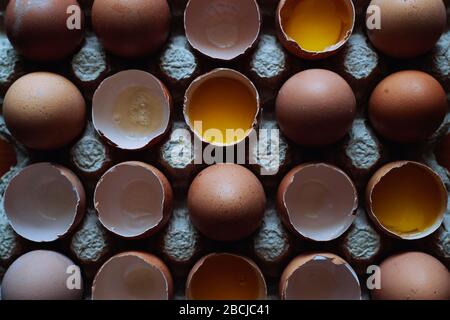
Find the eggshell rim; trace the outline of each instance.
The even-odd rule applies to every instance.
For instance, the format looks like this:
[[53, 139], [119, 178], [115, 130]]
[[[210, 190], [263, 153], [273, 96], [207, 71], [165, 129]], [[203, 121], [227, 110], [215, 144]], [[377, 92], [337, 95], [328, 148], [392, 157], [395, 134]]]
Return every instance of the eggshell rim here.
[[[444, 183], [437, 173], [429, 167], [421, 163], [413, 161], [397, 161], [389, 163], [378, 169], [369, 181], [366, 190], [366, 210], [369, 216], [378, 228], [386, 234], [394, 238], [402, 240], [418, 240], [427, 237], [436, 231], [441, 225], [444, 219], [448, 204], [448, 196], [446, 187]], [[423, 169], [434, 177], [436, 184], [441, 190], [444, 201], [442, 204], [443, 209], [433, 225], [421, 232], [417, 232], [410, 235], [406, 234], [397, 233], [386, 228], [379, 220], [372, 209], [372, 203], [373, 205], [372, 196], [373, 192], [379, 182], [388, 174], [392, 171], [408, 165], [412, 165]]]
[[[233, 69], [227, 68], [217, 68], [194, 79], [185, 92], [183, 102], [183, 115], [185, 122], [190, 130], [195, 136], [197, 138], [204, 143], [217, 147], [228, 147], [235, 146], [246, 140], [252, 131], [258, 125], [258, 118], [261, 112], [260, 97], [258, 90], [252, 81], [245, 75]], [[209, 79], [221, 77], [223, 74], [225, 78], [231, 78], [226, 75], [235, 75], [232, 78], [246, 85], [255, 94], [256, 106], [256, 112], [252, 124], [248, 130], [248, 132], [245, 137], [240, 140], [228, 144], [224, 143], [212, 143], [206, 140], [199, 134], [195, 131], [191, 124], [187, 111], [189, 101], [197, 86], [199, 86], [205, 81]], [[236, 79], [240, 77], [240, 80]]]
[[189, 0], [185, 8], [183, 15], [183, 25], [186, 37], [186, 38], [193, 49], [205, 56], [214, 60], [226, 61], [230, 61], [235, 60], [240, 57], [243, 56], [251, 50], [254, 46], [258, 40], [261, 33], [261, 27], [262, 17], [260, 8], [258, 2], [255, 0], [251, 0], [254, 4], [259, 18], [258, 21], [258, 31], [253, 40], [247, 47], [244, 51], [238, 54], [231, 58], [225, 59], [208, 54], [203, 50], [197, 46], [192, 43], [191, 38], [187, 30], [187, 22], [186, 24], [187, 16], [187, 12], [190, 5], [192, 1], [197, 1], [195, 0]]
[[[346, 268], [352, 275], [357, 284], [360, 289], [360, 300], [362, 300], [361, 284], [358, 276], [356, 272], [352, 267], [346, 260], [339, 256], [335, 254], [326, 252], [318, 252], [316, 253], [307, 253], [301, 254], [292, 259], [289, 263], [285, 268], [280, 278], [279, 289], [279, 295], [281, 300], [286, 300], [286, 291], [289, 280], [293, 273], [303, 266], [309, 261], [314, 260], [318, 257], [326, 258], [326, 260], [334, 264], [339, 265], [344, 265]], [[305, 259], [301, 264], [297, 265], [296, 266], [296, 262], [300, 260]]]
[[224, 252], [220, 253], [219, 252], [215, 252], [206, 255], [199, 259], [194, 265], [189, 272], [186, 282], [185, 291], [186, 300], [194, 300], [190, 293], [190, 284], [194, 275], [195, 275], [198, 270], [202, 267], [206, 260], [212, 257], [219, 256], [230, 256], [239, 259], [243, 260], [251, 266], [254, 271], [259, 275], [260, 279], [260, 283], [262, 286], [260, 289], [260, 296], [264, 296], [257, 300], [267, 300], [267, 286], [264, 275], [261, 270], [255, 262], [249, 258], [245, 256], [233, 253]]
[[171, 300], [173, 297], [173, 279], [169, 269], [165, 263], [160, 258], [153, 254], [139, 251], [127, 251], [115, 255], [111, 257], [105, 262], [102, 265], [97, 272], [92, 283], [91, 290], [92, 293], [91, 300], [96, 300], [94, 294], [98, 280], [98, 276], [103, 270], [107, 264], [118, 258], [127, 257], [133, 257], [139, 259], [145, 263], [154, 267], [159, 270], [164, 279], [166, 284], [166, 288], [167, 300]]
[[302, 170], [311, 167], [324, 166], [331, 169], [336, 171], [343, 175], [347, 180], [352, 188], [354, 196], [354, 205], [349, 220], [342, 226], [346, 226], [342, 230], [342, 231], [331, 237], [326, 239], [316, 239], [309, 237], [305, 235], [296, 227], [292, 224], [288, 209], [286, 204], [285, 197], [286, 193], [280, 194], [281, 190], [278, 190], [278, 197], [281, 197], [283, 207], [278, 210], [281, 214], [282, 221], [286, 224], [289, 229], [303, 238], [310, 241], [319, 242], [326, 242], [334, 240], [338, 238], [344, 234], [351, 226], [355, 220], [357, 216], [359, 203], [359, 199], [357, 190], [354, 183], [350, 177], [341, 169], [335, 166], [325, 163], [305, 163], [297, 166], [290, 170], [285, 176], [282, 181], [288, 177], [292, 172], [293, 174], [292, 179], [289, 180], [289, 183], [285, 191], [286, 191], [293, 182], [296, 174]]
[[[41, 243], [46, 243], [55, 241], [64, 238], [72, 232], [80, 223], [85, 213], [86, 205], [86, 196], [84, 188], [78, 177], [69, 169], [60, 165], [48, 162], [39, 162], [28, 166], [19, 171], [11, 180], [5, 190], [4, 195], [4, 211], [10, 225], [15, 232], [24, 238], [31, 241]], [[34, 169], [42, 166], [48, 166], [58, 171], [62, 177], [66, 179], [72, 186], [72, 191], [75, 193], [77, 201], [76, 205], [73, 211], [72, 220], [63, 233], [50, 237], [46, 240], [35, 240], [27, 235], [18, 232], [16, 225], [9, 216], [6, 202], [7, 194], [11, 191], [12, 185], [17, 177], [26, 171]]]
[[[95, 188], [93, 197], [94, 205], [99, 221], [104, 228], [123, 239], [142, 239], [157, 233], [160, 229], [164, 227], [172, 214], [173, 204], [168, 203], [173, 200], [173, 192], [169, 181], [161, 171], [152, 165], [138, 161], [126, 161], [118, 164], [112, 167], [105, 172], [98, 181]], [[138, 166], [152, 173], [158, 180], [160, 184], [163, 196], [161, 200], [161, 219], [154, 225], [148, 228], [144, 231], [138, 234], [131, 236], [125, 236], [113, 230], [112, 226], [105, 223], [101, 217], [100, 211], [98, 208], [99, 204], [96, 200], [96, 196], [99, 185], [103, 182], [105, 176], [111, 173], [121, 166]]]
[[[156, 144], [161, 141], [164, 137], [169, 131], [171, 126], [172, 113], [173, 105], [173, 100], [169, 90], [162, 81], [152, 74], [152, 73], [137, 69], [130, 69], [126, 70], [120, 71], [110, 76], [105, 78], [99, 85], [95, 91], [92, 98], [92, 104], [91, 111], [92, 123], [95, 130], [99, 135], [102, 138], [110, 145], [121, 150], [130, 151], [138, 151], [146, 149], [151, 146]], [[144, 145], [138, 148], [129, 148], [123, 145], [119, 145], [113, 141], [108, 138], [102, 131], [97, 128], [95, 120], [94, 111], [96, 104], [96, 100], [98, 99], [98, 95], [106, 84], [114, 80], [119, 77], [121, 77], [126, 73], [140, 73], [144, 75], [159, 85], [164, 98], [166, 102], [166, 106], [168, 110], [168, 119], [167, 124], [164, 131], [163, 131], [150, 140]]]
[[313, 60], [324, 59], [334, 54], [346, 44], [350, 38], [353, 33], [355, 27], [356, 21], [356, 12], [355, 7], [352, 0], [344, 0], [348, 6], [350, 6], [352, 13], [351, 20], [352, 18], [352, 23], [351, 27], [347, 31], [345, 37], [337, 43], [328, 47], [322, 51], [312, 51], [305, 49], [286, 33], [284, 29], [281, 16], [281, 12], [285, 5], [288, 0], [280, 0], [276, 12], [276, 23], [277, 35], [280, 41], [287, 50], [293, 54], [301, 58], [306, 59]]

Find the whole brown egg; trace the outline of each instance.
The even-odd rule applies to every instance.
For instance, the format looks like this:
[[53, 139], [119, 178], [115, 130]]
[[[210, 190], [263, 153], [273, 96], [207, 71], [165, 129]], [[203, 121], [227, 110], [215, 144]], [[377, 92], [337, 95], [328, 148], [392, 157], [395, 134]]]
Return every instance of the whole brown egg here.
[[84, 99], [77, 87], [64, 77], [56, 74], [45, 72], [37, 72], [25, 75], [12, 84], [5, 96], [3, 106], [3, 115], [7, 126], [13, 136], [21, 143], [30, 149], [43, 150], [55, 149], [64, 146], [72, 141], [83, 131], [86, 121], [86, 108]]
[[341, 76], [331, 71], [319, 69], [311, 69], [299, 73], [290, 78], [280, 89], [276, 102], [276, 116], [282, 132], [297, 144], [307, 146], [322, 146], [334, 143], [344, 137], [350, 128], [356, 115], [356, 98], [350, 86]]
[[188, 204], [189, 214], [194, 225], [203, 234], [211, 239], [219, 241], [234, 241], [242, 239], [250, 235], [260, 226], [264, 212], [266, 200], [264, 190], [260, 182], [252, 172], [241, 166], [234, 164], [216, 164], [205, 169], [195, 178], [190, 187], [188, 194]]
[[382, 52], [390, 56], [397, 58], [412, 58], [423, 54], [431, 50], [445, 30], [447, 18], [445, 5], [442, 0], [372, 0], [367, 11], [367, 20], [368, 36], [375, 47]]
[[45, 62], [62, 59], [67, 57], [74, 53], [81, 44], [84, 38], [84, 16], [76, 0], [36, 0], [32, 1], [24, 0], [11, 0], [8, 5], [5, 16], [5, 24], [8, 37], [16, 50], [28, 59]]
[[170, 31], [171, 12], [167, 0], [95, 0], [92, 9], [92, 22], [94, 30], [105, 49], [113, 54], [127, 58], [134, 58], [152, 54], [161, 48], [167, 39]]
[[446, 267], [438, 260], [432, 256], [421, 252], [407, 252], [392, 256], [383, 261], [380, 266], [380, 289], [372, 290], [372, 298], [375, 300], [450, 300], [450, 274]]
[[431, 76], [426, 73], [419, 71], [402, 71], [393, 74], [381, 81], [372, 93], [369, 103], [369, 115], [372, 125], [379, 134], [385, 138], [400, 143], [414, 143], [422, 141], [432, 135], [438, 128], [443, 121], [447, 112], [447, 99], [446, 94], [440, 83]]

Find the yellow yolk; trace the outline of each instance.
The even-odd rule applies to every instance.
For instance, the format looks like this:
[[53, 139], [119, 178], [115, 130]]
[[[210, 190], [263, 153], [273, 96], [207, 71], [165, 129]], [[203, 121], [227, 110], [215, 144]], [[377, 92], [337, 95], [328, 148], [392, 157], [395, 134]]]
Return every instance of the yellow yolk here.
[[[257, 101], [254, 95], [247, 86], [239, 81], [229, 78], [221, 77], [207, 80], [198, 87], [193, 94], [190, 100], [189, 105], [186, 111], [190, 124], [199, 135], [208, 142], [228, 145], [244, 139], [253, 125], [254, 120], [257, 113]], [[201, 122], [201, 130], [196, 126], [195, 122]]]
[[239, 259], [226, 256], [218, 256], [207, 259], [191, 280], [190, 285], [190, 292], [194, 300], [226, 300], [230, 299], [237, 300], [251, 300], [258, 299], [260, 294], [259, 280], [257, 272], [249, 266], [246, 262]]
[[164, 113], [164, 106], [161, 100], [153, 94], [151, 92], [148, 88], [136, 86], [137, 87], [130, 87], [120, 92], [113, 109], [113, 117], [116, 124], [127, 136], [138, 138], [147, 136], [160, 128], [163, 121]]
[[339, 42], [343, 28], [344, 21], [342, 20], [340, 7], [336, 0], [299, 0], [284, 25], [285, 32], [288, 36], [296, 41], [303, 49], [314, 52], [318, 52], [323, 51], [327, 48]]
[[411, 166], [406, 166], [392, 171], [383, 178], [374, 189], [372, 197], [373, 212], [381, 224], [389, 230], [397, 234], [407, 234], [425, 231], [435, 223], [442, 209], [442, 195], [438, 185], [432, 176], [424, 170]]

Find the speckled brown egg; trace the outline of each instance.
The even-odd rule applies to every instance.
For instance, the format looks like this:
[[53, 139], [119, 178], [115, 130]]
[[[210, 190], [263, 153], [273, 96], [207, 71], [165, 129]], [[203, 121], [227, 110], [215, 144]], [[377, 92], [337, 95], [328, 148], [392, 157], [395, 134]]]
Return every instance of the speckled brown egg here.
[[234, 164], [218, 164], [209, 167], [201, 172], [194, 180], [191, 185], [188, 194], [188, 207], [190, 216], [193, 223], [199, 231], [209, 238], [219, 241], [235, 241], [246, 237], [251, 234], [260, 226], [264, 212], [266, 200], [264, 190], [260, 182], [254, 174], [244, 167]]
[[56, 74], [45, 72], [36, 72], [21, 77], [10, 87], [5, 96], [3, 107], [3, 113], [6, 124], [13, 136], [21, 143], [30, 149], [44, 150], [55, 149], [66, 145], [76, 138], [84, 129], [86, 118], [86, 108], [84, 99], [77, 87], [64, 77]]
[[431, 76], [421, 71], [400, 71], [389, 76], [379, 83], [373, 92], [369, 104], [369, 116], [372, 124], [376, 131], [383, 137], [396, 142], [405, 143], [414, 143], [425, 139], [432, 135], [438, 128], [444, 119], [448, 109], [446, 94], [440, 83]]
[[[442, 0], [372, 0], [367, 12], [367, 19], [368, 35], [372, 43], [377, 49], [390, 56], [397, 58], [412, 58], [423, 54], [432, 49], [444, 31], [446, 26], [446, 9]], [[379, 22], [379, 28], [375, 24]]]
[[6, 31], [9, 39], [15, 48], [22, 54], [29, 59], [46, 62], [66, 58], [76, 51], [81, 44], [84, 38], [84, 16], [76, 0], [36, 0], [32, 1], [22, 0], [10, 0], [6, 11], [5, 20]]
[[94, 30], [105, 49], [116, 55], [128, 58], [133, 58], [152, 54], [161, 48], [167, 39], [170, 31], [171, 12], [167, 0], [95, 0], [92, 9], [92, 22]]
[[450, 300], [450, 274], [446, 267], [438, 260], [432, 256], [421, 252], [408, 252], [395, 255], [387, 259], [380, 265], [381, 289], [372, 290], [372, 298], [376, 300]]
[[276, 116], [282, 132], [297, 144], [307, 146], [322, 146], [331, 144], [338, 141], [346, 135], [352, 124], [356, 113], [356, 100], [352, 89], [342, 77], [331, 71], [319, 69], [311, 69], [296, 74], [286, 82], [280, 90], [276, 102]]

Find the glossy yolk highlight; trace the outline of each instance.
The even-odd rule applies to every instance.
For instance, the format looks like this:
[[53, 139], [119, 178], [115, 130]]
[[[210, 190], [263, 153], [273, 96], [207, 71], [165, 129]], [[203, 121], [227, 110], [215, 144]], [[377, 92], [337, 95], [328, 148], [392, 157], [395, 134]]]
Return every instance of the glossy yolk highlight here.
[[287, 35], [298, 43], [303, 49], [314, 52], [320, 52], [333, 45], [339, 42], [344, 25], [341, 15], [342, 9], [340, 9], [339, 0], [299, 0], [289, 17], [285, 23], [284, 28]]
[[434, 224], [442, 209], [442, 196], [441, 191], [434, 178], [425, 170], [412, 166], [405, 166], [394, 170], [387, 174], [378, 184], [375, 188], [372, 195], [372, 200], [373, 212], [383, 226], [389, 230], [397, 234], [410, 234], [425, 231]]
[[[242, 140], [247, 136], [248, 132], [252, 127], [257, 111], [257, 101], [254, 95], [246, 85], [237, 80], [221, 77], [207, 80], [196, 89], [191, 98], [187, 111], [187, 115], [191, 125], [194, 129], [196, 133], [203, 137], [207, 142], [228, 145]], [[201, 122], [201, 129], [196, 124], [196, 122]]]
[[254, 300], [260, 298], [260, 280], [256, 271], [244, 260], [231, 256], [214, 256], [207, 259], [197, 271], [190, 282], [190, 287], [191, 297], [195, 300]]

